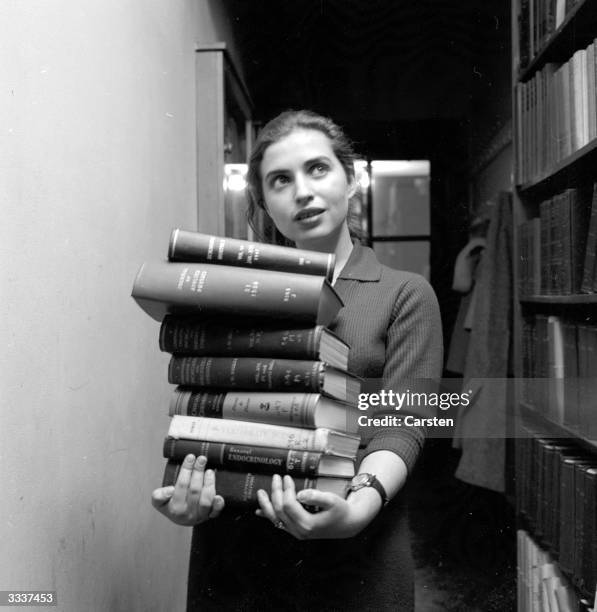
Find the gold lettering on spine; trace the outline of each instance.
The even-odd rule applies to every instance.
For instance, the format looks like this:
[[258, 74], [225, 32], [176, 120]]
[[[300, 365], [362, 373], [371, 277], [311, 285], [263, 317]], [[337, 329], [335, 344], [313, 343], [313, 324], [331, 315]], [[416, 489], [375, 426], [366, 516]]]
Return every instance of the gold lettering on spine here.
[[222, 261], [223, 257], [225, 248], [226, 241], [222, 238], [219, 243], [218, 250], [217, 259]]
[[185, 267], [181, 272], [177, 283], [177, 290], [182, 290], [183, 287], [186, 279], [189, 268]]
[[216, 238], [212, 236], [211, 238], [210, 236], [208, 247], [207, 254], [206, 256], [207, 260], [211, 260], [213, 257], [213, 252]]
[[243, 500], [248, 501], [252, 499], [254, 490], [255, 482], [255, 478], [253, 474], [247, 474], [245, 480], [243, 492]]

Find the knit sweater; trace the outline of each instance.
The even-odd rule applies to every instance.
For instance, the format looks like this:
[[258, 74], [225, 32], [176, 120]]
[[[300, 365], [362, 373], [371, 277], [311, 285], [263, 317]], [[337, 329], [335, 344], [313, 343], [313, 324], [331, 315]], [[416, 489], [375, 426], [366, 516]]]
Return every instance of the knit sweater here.
[[[350, 346], [349, 370], [387, 390], [414, 390], [414, 385], [420, 388], [440, 378], [442, 364], [442, 328], [436, 296], [427, 281], [419, 275], [392, 269], [379, 263], [373, 251], [356, 243], [334, 287], [346, 304], [331, 327]], [[403, 458], [410, 472], [423, 445], [424, 432], [422, 427], [367, 428], [361, 428], [361, 434], [367, 445], [360, 458], [376, 450], [391, 450]], [[409, 411], [422, 416], [433, 416], [421, 408], [415, 407]], [[396, 415], [395, 409], [390, 407], [384, 412]], [[384, 413], [383, 409], [375, 409], [375, 416]]]
[[[400, 610], [404, 612], [414, 609], [413, 569], [403, 495], [399, 493], [359, 535], [345, 539], [299, 541], [283, 530], [275, 529], [270, 522], [253, 514], [228, 509], [218, 518], [195, 527], [190, 560], [187, 609], [191, 612], [276, 609], [300, 612], [308, 610], [327, 611]], [[356, 245], [335, 285], [345, 304], [332, 327], [350, 346], [349, 369], [359, 376], [378, 381], [384, 389], [398, 388], [405, 379], [438, 378], [442, 362], [441, 329], [436, 298], [427, 282], [421, 276], [396, 271], [381, 265], [370, 249]], [[396, 452], [411, 469], [423, 443], [423, 432], [419, 427], [371, 428], [361, 431], [366, 440], [361, 456], [381, 449]]]

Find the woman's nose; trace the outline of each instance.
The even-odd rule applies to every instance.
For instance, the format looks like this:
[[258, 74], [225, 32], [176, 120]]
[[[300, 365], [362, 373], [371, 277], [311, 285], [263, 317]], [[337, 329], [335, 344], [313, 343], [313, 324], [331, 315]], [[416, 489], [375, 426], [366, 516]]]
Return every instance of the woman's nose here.
[[295, 177], [295, 198], [297, 202], [306, 201], [310, 200], [313, 196], [310, 182], [308, 178], [304, 175], [300, 174]]

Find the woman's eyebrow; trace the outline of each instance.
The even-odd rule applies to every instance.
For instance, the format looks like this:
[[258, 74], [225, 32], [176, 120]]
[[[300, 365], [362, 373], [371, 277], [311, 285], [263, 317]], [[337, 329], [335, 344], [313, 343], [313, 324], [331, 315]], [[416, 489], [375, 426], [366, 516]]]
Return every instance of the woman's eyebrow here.
[[313, 158], [307, 160], [302, 164], [305, 165], [311, 165], [311, 164], [323, 161], [330, 163], [331, 161], [329, 157], [325, 155], [320, 155]]
[[264, 180], [268, 180], [270, 177], [275, 176], [279, 174], [284, 174], [290, 172], [289, 170], [282, 168], [278, 168], [271, 170], [264, 175]]
[[[300, 164], [303, 166], [309, 166], [315, 163], [325, 161], [323, 162], [331, 163], [331, 159], [326, 155], [320, 155], [305, 160]], [[264, 180], [268, 180], [270, 177], [275, 176], [279, 174], [286, 174], [292, 172], [286, 168], [281, 167], [279, 168], [275, 168], [267, 172], [265, 176], [264, 175]]]

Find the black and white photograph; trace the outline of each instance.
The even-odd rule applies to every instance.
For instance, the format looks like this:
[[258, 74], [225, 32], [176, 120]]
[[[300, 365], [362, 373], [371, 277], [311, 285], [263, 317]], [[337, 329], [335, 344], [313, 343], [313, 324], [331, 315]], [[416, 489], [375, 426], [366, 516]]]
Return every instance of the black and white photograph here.
[[597, 0], [6, 0], [0, 3], [2, 83], [0, 158], [1, 383], [0, 464], [2, 469], [0, 607], [90, 612], [597, 612]]

